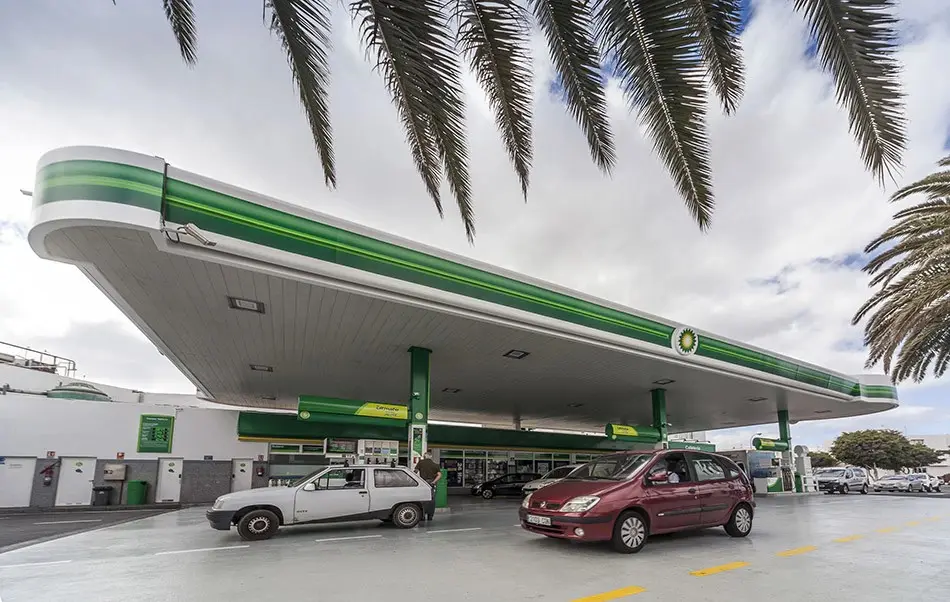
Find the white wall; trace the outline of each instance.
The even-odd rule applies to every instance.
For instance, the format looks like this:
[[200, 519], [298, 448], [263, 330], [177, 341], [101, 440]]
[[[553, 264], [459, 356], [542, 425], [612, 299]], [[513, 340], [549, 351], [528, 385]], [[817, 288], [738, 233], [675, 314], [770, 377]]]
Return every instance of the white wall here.
[[[241, 442], [237, 439], [237, 410], [183, 408], [169, 405], [53, 399], [42, 396], [11, 393], [0, 397], [0, 456], [23, 456], [46, 457], [47, 451], [55, 451], [58, 457], [83, 456], [115, 459], [117, 452], [125, 452], [125, 459], [152, 459], [165, 455], [200, 461], [207, 454], [215, 459], [246, 458], [256, 459], [259, 454], [267, 455], [267, 445], [263, 443]], [[136, 452], [140, 414], [176, 415], [171, 454], [152, 454]]]

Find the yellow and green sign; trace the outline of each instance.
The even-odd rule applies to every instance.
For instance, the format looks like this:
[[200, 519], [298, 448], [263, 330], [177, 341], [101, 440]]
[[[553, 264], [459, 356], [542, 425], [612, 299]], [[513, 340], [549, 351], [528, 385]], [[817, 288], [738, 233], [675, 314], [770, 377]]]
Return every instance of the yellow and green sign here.
[[784, 440], [755, 437], [752, 441], [753, 446], [756, 450], [769, 451], [787, 451], [791, 448], [789, 442]]
[[381, 419], [385, 421], [408, 422], [409, 415], [407, 406], [395, 404], [312, 396], [298, 396], [298, 411], [297, 415], [299, 420], [321, 422], [341, 422], [364, 423], [366, 419]]
[[629, 441], [645, 443], [654, 443], [660, 441], [661, 435], [658, 429], [651, 427], [614, 424], [607, 424], [605, 428], [605, 433], [607, 437], [613, 440]]

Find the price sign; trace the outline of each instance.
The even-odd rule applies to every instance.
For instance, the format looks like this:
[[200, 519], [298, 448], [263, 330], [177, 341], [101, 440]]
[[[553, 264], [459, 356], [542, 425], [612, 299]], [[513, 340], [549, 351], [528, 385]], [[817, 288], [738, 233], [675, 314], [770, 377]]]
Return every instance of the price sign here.
[[139, 432], [137, 443], [137, 451], [141, 453], [170, 453], [172, 449], [174, 423], [175, 417], [163, 415], [141, 415], [140, 419]]

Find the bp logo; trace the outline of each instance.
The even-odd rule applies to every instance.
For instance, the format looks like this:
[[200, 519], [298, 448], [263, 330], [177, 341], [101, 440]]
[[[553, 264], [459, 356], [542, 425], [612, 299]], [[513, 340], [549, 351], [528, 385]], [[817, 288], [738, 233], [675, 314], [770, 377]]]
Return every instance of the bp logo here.
[[681, 327], [674, 331], [671, 342], [673, 349], [681, 355], [691, 355], [698, 349], [699, 338], [697, 334], [693, 329], [686, 327]]
[[421, 420], [424, 418], [424, 414], [420, 412], [416, 412], [418, 413], [415, 413], [415, 419], [417, 420]]
[[308, 410], [304, 410], [299, 412], [299, 417], [304, 420], [308, 420], [311, 416], [311, 414]]

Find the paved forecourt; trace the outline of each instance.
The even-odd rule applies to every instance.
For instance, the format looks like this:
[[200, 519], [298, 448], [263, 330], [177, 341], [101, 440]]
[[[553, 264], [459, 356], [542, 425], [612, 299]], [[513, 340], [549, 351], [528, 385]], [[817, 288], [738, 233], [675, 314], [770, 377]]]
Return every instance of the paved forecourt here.
[[234, 534], [210, 530], [200, 508], [188, 509], [47, 542], [0, 555], [0, 597], [6, 602], [124, 602], [131, 599], [152, 601], [259, 600], [279, 595], [320, 600], [386, 599], [393, 602], [441, 599], [464, 600], [664, 600], [675, 599], [736, 601], [768, 596], [771, 602], [819, 599], [837, 593], [845, 575], [850, 598], [942, 600], [950, 587], [950, 545], [950, 503], [943, 499], [851, 495], [761, 499], [752, 534], [746, 539], [731, 539], [720, 529], [654, 538], [640, 554], [629, 556], [613, 553], [608, 546], [570, 544], [525, 533], [517, 524], [517, 503], [503, 500], [475, 504], [468, 501], [430, 523], [407, 532], [373, 523], [288, 528], [268, 542], [244, 543]]

